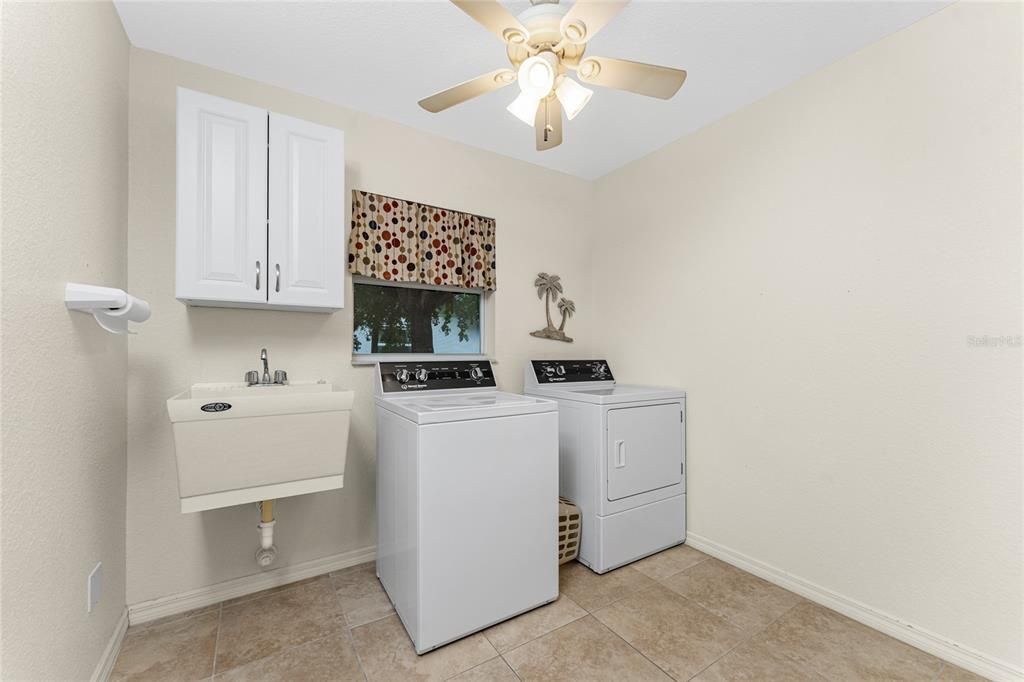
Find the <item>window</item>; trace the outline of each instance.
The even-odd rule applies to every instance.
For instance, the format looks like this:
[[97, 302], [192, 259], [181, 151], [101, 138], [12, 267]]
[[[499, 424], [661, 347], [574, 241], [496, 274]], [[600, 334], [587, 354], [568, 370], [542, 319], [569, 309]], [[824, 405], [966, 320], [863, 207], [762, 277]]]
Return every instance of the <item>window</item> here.
[[354, 316], [353, 355], [360, 356], [391, 354], [483, 355], [482, 328], [483, 293], [476, 290], [403, 283], [399, 284], [370, 279], [355, 279], [353, 288]]

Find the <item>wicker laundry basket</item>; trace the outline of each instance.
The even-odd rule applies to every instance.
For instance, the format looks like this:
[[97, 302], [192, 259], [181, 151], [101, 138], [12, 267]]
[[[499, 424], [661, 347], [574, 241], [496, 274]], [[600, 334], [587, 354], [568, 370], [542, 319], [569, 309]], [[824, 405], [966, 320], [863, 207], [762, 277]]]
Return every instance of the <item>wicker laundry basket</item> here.
[[559, 498], [559, 505], [558, 530], [559, 531], [558, 546], [559, 565], [575, 560], [578, 555], [581, 526], [581, 515], [578, 507], [564, 498]]

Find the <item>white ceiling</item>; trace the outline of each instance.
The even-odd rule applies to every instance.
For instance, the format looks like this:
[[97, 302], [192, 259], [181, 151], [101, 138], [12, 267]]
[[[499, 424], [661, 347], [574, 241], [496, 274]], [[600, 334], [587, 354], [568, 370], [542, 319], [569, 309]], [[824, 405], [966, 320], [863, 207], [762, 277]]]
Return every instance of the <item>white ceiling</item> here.
[[[174, 0], [151, 2], [116, 1], [128, 36], [133, 45], [244, 76], [402, 123], [461, 142], [585, 178], [594, 179], [659, 148], [936, 11], [952, 0], [881, 2], [819, 0], [798, 2], [697, 2], [634, 0], [589, 44], [588, 53], [687, 69], [688, 81], [672, 100], [665, 101], [599, 88], [585, 110], [565, 127], [565, 140], [561, 147], [545, 152], [534, 151], [534, 131], [503, 110], [518, 91], [514, 85], [435, 115], [421, 110], [416, 103], [419, 98], [507, 64], [503, 43], [445, 0], [334, 2], [198, 2]], [[530, 6], [525, 0], [503, 2], [515, 14]]]

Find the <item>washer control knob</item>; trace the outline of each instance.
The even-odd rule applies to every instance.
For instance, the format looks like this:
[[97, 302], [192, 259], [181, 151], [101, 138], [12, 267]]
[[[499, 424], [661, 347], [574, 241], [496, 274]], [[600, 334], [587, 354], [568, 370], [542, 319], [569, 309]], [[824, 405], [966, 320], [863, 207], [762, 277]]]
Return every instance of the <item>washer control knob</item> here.
[[471, 379], [476, 380], [482, 379], [484, 375], [482, 369], [478, 367], [473, 367], [470, 371], [469, 375]]
[[428, 380], [429, 376], [428, 370], [424, 368], [416, 369], [415, 376], [416, 380], [420, 382], [424, 382]]
[[564, 365], [558, 365], [555, 369], [555, 373], [559, 376], [565, 376], [566, 372]]
[[407, 369], [400, 369], [395, 372], [395, 376], [398, 381], [403, 384], [409, 380], [410, 374]]

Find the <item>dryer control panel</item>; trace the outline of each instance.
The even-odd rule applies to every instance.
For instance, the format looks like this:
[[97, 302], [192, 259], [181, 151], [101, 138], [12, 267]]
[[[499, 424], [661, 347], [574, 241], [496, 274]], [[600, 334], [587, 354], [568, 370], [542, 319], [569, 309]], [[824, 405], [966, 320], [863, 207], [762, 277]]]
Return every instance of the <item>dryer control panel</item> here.
[[397, 362], [379, 362], [380, 386], [383, 393], [411, 392], [475, 388], [496, 388], [496, 383], [490, 361], [476, 361]]
[[606, 360], [533, 360], [532, 364], [535, 377], [538, 384], [547, 384], [589, 382], [614, 382], [614, 378]]

